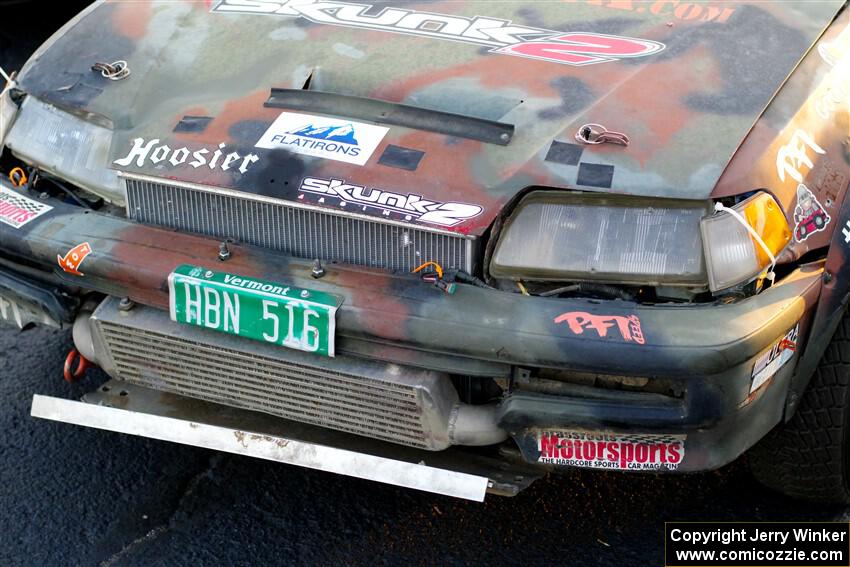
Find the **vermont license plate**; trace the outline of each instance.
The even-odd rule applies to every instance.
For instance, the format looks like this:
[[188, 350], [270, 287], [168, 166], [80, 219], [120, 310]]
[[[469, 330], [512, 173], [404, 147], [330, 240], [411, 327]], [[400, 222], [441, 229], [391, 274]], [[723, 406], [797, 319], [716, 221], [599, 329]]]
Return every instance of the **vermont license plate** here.
[[335, 315], [343, 299], [334, 295], [231, 274], [213, 271], [189, 265], [180, 265], [169, 276], [170, 318], [176, 322], [198, 326], [230, 334], [327, 356], [334, 356]]

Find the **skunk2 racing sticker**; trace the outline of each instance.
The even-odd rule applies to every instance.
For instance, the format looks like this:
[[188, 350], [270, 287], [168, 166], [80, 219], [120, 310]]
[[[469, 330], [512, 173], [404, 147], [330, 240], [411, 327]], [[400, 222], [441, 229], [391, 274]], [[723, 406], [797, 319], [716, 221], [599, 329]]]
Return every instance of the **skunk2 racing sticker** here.
[[824, 231], [831, 219], [821, 204], [812, 192], [806, 185], [800, 183], [797, 188], [796, 196], [797, 202], [793, 215], [795, 223], [794, 238], [797, 242], [803, 242], [814, 233]]
[[644, 56], [664, 50], [664, 44], [649, 40], [586, 32], [565, 33], [558, 31], [517, 25], [508, 20], [478, 16], [471, 18], [383, 6], [377, 9], [372, 5], [335, 1], [311, 0], [220, 0], [210, 11], [221, 13], [265, 14], [303, 18], [314, 23], [359, 28], [441, 39], [491, 47], [490, 52], [577, 66]]
[[750, 393], [754, 392], [763, 385], [779, 371], [793, 356], [796, 350], [799, 327], [798, 323], [767, 350], [757, 358], [753, 369]]
[[477, 216], [484, 210], [481, 206], [462, 203], [433, 201], [416, 194], [401, 194], [349, 183], [340, 179], [327, 179], [308, 177], [302, 180], [300, 190], [338, 199], [340, 208], [345, 208], [348, 203], [360, 206], [364, 209], [373, 208], [403, 214], [406, 221], [412, 220], [450, 227]]
[[685, 456], [685, 435], [633, 434], [612, 434], [574, 430], [537, 431], [536, 436], [538, 457], [536, 461], [546, 464], [605, 469], [641, 471], [676, 470]]
[[6, 224], [15, 228], [19, 228], [52, 209], [53, 207], [29, 198], [9, 189], [4, 186], [0, 185], [0, 222]]
[[341, 119], [315, 116], [288, 112], [282, 112], [254, 146], [266, 149], [284, 148], [295, 153], [350, 163], [362, 166], [367, 162], [388, 131], [389, 128]]

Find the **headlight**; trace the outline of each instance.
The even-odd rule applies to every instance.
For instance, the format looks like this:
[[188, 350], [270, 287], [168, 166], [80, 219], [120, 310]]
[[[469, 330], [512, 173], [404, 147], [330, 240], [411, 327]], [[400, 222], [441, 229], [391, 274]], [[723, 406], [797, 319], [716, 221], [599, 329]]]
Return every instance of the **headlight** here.
[[771, 195], [761, 192], [729, 209], [705, 218], [701, 224], [708, 269], [709, 282], [711, 291], [717, 291], [742, 283], [750, 281], [772, 263], [771, 255], [775, 258], [791, 239], [791, 230], [782, 211]]
[[545, 191], [538, 191], [526, 196], [508, 220], [496, 247], [489, 271], [495, 277], [531, 280], [570, 281], [595, 280], [621, 283], [705, 286], [706, 279], [700, 232], [700, 219], [711, 211], [708, 201], [667, 201], [655, 199]]
[[85, 121], [29, 96], [23, 102], [17, 117], [6, 139], [6, 145], [18, 156], [61, 178], [66, 179], [112, 202], [123, 203], [125, 199], [116, 171], [109, 169], [109, 153], [112, 136], [111, 130]]

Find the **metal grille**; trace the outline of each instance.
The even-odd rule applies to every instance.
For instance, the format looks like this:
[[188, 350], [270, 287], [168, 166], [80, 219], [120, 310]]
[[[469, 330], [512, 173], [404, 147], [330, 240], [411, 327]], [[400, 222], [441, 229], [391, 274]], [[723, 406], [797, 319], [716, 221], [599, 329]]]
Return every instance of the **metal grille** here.
[[422, 397], [415, 387], [264, 356], [192, 341], [139, 328], [123, 326], [110, 321], [98, 320], [97, 324], [117, 378], [145, 387], [232, 406], [273, 414], [288, 419], [421, 448], [429, 448], [423, 421]]
[[296, 257], [326, 260], [393, 270], [410, 271], [426, 261], [436, 261], [445, 268], [471, 271], [471, 241], [465, 237], [319, 211], [208, 190], [191, 188], [125, 177], [128, 216], [140, 222], [223, 238], [232, 238], [238, 241], [281, 251]]

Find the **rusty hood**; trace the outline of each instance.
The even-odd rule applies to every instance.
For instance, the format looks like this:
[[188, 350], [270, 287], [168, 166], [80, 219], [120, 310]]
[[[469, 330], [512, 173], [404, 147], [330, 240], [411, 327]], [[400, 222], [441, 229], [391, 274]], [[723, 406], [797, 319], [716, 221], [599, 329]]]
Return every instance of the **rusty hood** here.
[[[115, 169], [358, 212], [475, 234], [483, 233], [505, 204], [529, 187], [540, 186], [674, 198], [708, 198], [728, 162], [781, 85], [842, 6], [843, 1], [801, 2], [558, 1], [548, 2], [384, 2], [219, 0], [212, 2], [168, 1], [99, 3], [65, 29], [28, 63], [20, 77], [23, 90], [66, 110], [85, 111], [108, 121], [114, 131], [110, 165]], [[575, 134], [589, 122], [626, 135], [630, 143], [580, 144]], [[91, 69], [93, 63], [126, 60], [130, 76], [114, 81]]]

